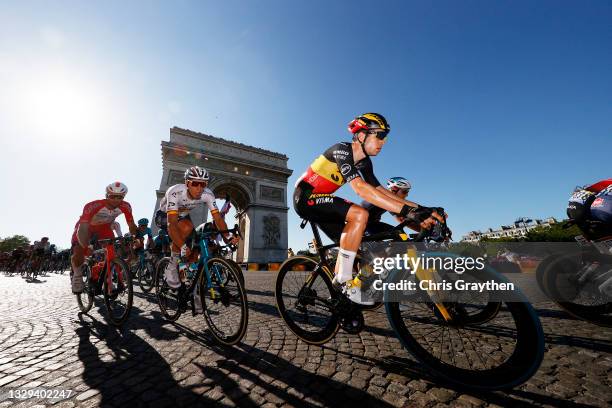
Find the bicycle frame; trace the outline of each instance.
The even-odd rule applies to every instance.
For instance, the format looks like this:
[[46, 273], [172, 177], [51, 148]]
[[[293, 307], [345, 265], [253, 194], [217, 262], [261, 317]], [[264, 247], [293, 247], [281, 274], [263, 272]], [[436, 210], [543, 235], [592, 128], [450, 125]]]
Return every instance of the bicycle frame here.
[[[196, 232], [196, 237], [200, 251], [196, 275], [192, 280], [191, 284], [187, 287], [181, 286], [184, 288], [179, 296], [184, 297], [189, 293], [194, 291], [195, 285], [199, 284], [204, 277], [205, 276], [207, 281], [206, 284], [206, 289], [210, 291], [211, 299], [216, 300], [218, 296], [212, 286], [212, 281], [210, 271], [207, 264], [207, 260], [211, 258], [206, 241], [207, 236], [211, 234], [204, 232]], [[224, 287], [221, 277], [217, 269], [215, 267], [215, 277], [220, 286]], [[204, 272], [205, 275], [201, 273]]]
[[[322, 271], [327, 274], [330, 279], [333, 280], [334, 274], [327, 260], [326, 254], [329, 249], [339, 247], [339, 243], [335, 243], [326, 245], [322, 245], [321, 237], [317, 225], [314, 223], [310, 222], [314, 237], [313, 244], [320, 258], [320, 262], [323, 266]], [[434, 269], [429, 269], [417, 268], [415, 274], [419, 280], [438, 280]], [[440, 313], [447, 322], [452, 320], [452, 316], [443, 302], [433, 302]], [[362, 242], [370, 242], [377, 241], [385, 237], [391, 238], [388, 233], [379, 233], [363, 237]], [[408, 248], [407, 254], [408, 258], [415, 259], [417, 254], [416, 248], [412, 246]], [[403, 242], [408, 241], [408, 236], [398, 229], [398, 236]], [[316, 275], [314, 272], [305, 280], [309, 288]], [[437, 291], [427, 291], [430, 297]]]
[[[111, 239], [97, 241], [101, 244], [104, 244], [104, 265], [102, 269], [105, 271], [105, 275], [108, 291], [108, 295], [112, 295], [112, 276], [111, 261], [116, 258], [115, 247], [115, 242], [119, 239], [115, 238]], [[101, 289], [103, 282], [98, 274], [96, 282], [97, 289]], [[123, 278], [122, 274], [118, 274], [118, 278], [119, 282], [123, 283]]]

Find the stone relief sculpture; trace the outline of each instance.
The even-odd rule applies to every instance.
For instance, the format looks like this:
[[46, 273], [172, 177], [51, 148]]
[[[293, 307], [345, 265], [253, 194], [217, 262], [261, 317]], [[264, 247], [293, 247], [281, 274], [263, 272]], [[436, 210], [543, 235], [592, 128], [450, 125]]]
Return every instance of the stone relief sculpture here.
[[277, 216], [273, 215], [263, 216], [264, 232], [262, 235], [264, 239], [264, 246], [267, 248], [278, 248], [280, 239], [280, 220]]

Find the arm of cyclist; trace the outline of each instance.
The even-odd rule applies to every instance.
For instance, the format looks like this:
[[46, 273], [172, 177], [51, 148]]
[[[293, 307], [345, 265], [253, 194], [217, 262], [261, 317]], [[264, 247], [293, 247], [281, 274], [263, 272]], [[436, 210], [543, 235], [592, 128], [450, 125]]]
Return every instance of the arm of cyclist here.
[[[227, 226], [223, 218], [218, 211], [211, 211], [212, 216], [215, 224], [218, 230], [228, 230]], [[236, 245], [239, 240], [239, 236], [232, 236], [226, 232], [222, 234], [225, 242], [231, 244]]]
[[402, 206], [407, 205], [411, 207], [416, 207], [420, 206], [418, 204], [408, 200], [404, 200], [400, 198], [396, 195], [391, 192], [381, 185], [381, 186], [376, 187], [376, 190], [384, 195], [390, 199], [397, 202], [401, 203]]
[[[412, 207], [421, 207], [420, 205], [414, 202], [408, 200], [404, 200], [400, 198], [382, 186], [378, 186], [376, 189], [381, 192], [388, 197], [395, 200], [400, 202], [405, 205]], [[431, 216], [440, 222], [444, 222], [444, 220], [448, 215], [440, 208], [431, 208], [432, 211]], [[399, 213], [394, 213], [399, 222], [403, 222], [406, 218], [398, 215], [397, 214]]]
[[167, 213], [168, 229], [168, 233], [172, 241], [176, 246], [176, 247], [181, 248], [185, 243], [181, 236], [178, 224], [178, 218], [179, 216], [178, 211], [168, 211]]
[[149, 231], [147, 235], [147, 242], [146, 247], [147, 249], [151, 249], [155, 248], [155, 242], [151, 232], [149, 228]]
[[411, 201], [403, 200], [395, 196], [383, 188], [374, 187], [366, 182], [361, 178], [357, 177], [350, 182], [351, 187], [361, 198], [400, 217], [405, 218], [411, 213], [417, 213], [418, 217], [415, 218], [415, 222], [413, 228], [417, 226], [424, 229], [429, 229], [435, 224], [436, 220], [442, 222], [444, 221], [444, 217], [438, 213], [435, 209], [431, 209], [427, 207], [423, 207]]
[[79, 243], [82, 248], [87, 248], [89, 245], [90, 234], [89, 231], [89, 223], [87, 222], [80, 222], [78, 227], [77, 234], [77, 239]]
[[127, 224], [128, 224], [128, 228], [133, 237], [134, 236], [135, 236], [138, 230], [136, 224], [132, 221], [128, 221]]

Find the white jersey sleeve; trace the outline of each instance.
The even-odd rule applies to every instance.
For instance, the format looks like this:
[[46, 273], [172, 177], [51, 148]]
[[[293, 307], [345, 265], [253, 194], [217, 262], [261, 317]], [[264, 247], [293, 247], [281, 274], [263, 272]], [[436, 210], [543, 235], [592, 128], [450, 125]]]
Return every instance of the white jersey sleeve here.
[[178, 184], [173, 186], [168, 189], [165, 196], [160, 204], [160, 209], [166, 213], [171, 212], [178, 212], [181, 205], [181, 200], [183, 200], [184, 190], [184, 185]]
[[205, 202], [211, 212], [211, 213], [216, 211], [217, 212], [219, 211], [216, 204], [215, 199], [214, 193], [208, 188], [206, 188], [203, 192], [201, 199], [204, 203]]

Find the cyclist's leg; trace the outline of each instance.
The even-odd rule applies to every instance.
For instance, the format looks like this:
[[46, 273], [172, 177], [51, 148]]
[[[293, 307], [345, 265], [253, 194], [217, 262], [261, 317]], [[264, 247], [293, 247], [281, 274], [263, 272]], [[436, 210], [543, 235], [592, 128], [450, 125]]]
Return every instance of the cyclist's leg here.
[[72, 270], [71, 279], [72, 292], [76, 294], [83, 292], [84, 287], [82, 271], [82, 266], [84, 262], [85, 250], [78, 242], [74, 236], [73, 236], [71, 252], [72, 252], [71, 261]]
[[340, 249], [335, 268], [335, 272], [338, 277], [338, 282], [343, 283], [352, 279], [352, 271], [356, 253], [360, 245], [367, 224], [368, 214], [367, 210], [357, 205], [353, 204], [349, 209], [346, 215], [346, 224], [343, 230], [340, 241]]
[[[180, 257], [180, 253], [181, 249], [176, 242], [172, 242], [171, 247], [171, 258], [165, 270], [165, 276], [168, 286], [175, 288], [179, 288], [181, 283], [178, 274], [178, 265]], [[193, 231], [193, 223], [188, 215], [184, 217], [179, 217], [178, 224], [179, 234], [183, 242], [190, 236]]]
[[357, 250], [361, 242], [368, 218], [368, 212], [363, 208], [348, 201], [330, 194], [315, 194], [297, 187], [294, 196], [294, 201], [296, 212], [305, 219], [315, 222], [344, 224], [339, 242], [340, 249], [335, 268], [335, 272], [340, 283], [344, 283], [352, 278], [352, 269]]

